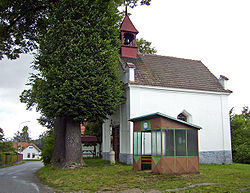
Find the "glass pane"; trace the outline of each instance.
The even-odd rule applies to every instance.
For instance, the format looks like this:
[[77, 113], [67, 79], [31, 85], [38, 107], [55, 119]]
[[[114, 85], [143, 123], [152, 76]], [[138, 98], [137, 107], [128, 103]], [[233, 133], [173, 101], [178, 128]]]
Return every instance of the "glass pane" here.
[[197, 130], [188, 130], [187, 133], [187, 140], [188, 152], [188, 156], [198, 156], [198, 143]]
[[157, 150], [156, 141], [156, 132], [154, 129], [152, 132], [152, 156], [156, 156], [156, 151], [157, 153], [156, 148]]
[[156, 134], [157, 138], [157, 147], [156, 152], [157, 150], [157, 156], [161, 156], [161, 131], [157, 131], [156, 133], [158, 134]]
[[151, 155], [151, 133], [147, 132], [143, 132], [142, 135], [142, 141], [143, 139], [142, 148], [142, 155]]
[[145, 153], [145, 133], [143, 132], [141, 133], [142, 137], [142, 144], [141, 142], [142, 148], [141, 147], [142, 152], [142, 155], [146, 154]]
[[163, 156], [166, 156], [166, 129], [163, 129], [162, 132], [162, 149], [163, 147], [162, 152], [163, 152]]
[[137, 144], [138, 149], [137, 152], [139, 153], [136, 155], [141, 155], [141, 132], [138, 132], [137, 138], [138, 136], [137, 140], [138, 146]]
[[186, 130], [177, 130], [176, 128], [175, 132], [175, 136], [176, 150], [176, 156], [186, 156]]
[[138, 144], [137, 146], [138, 142], [137, 136], [138, 132], [134, 132], [134, 155], [138, 155]]
[[167, 156], [174, 156], [174, 140], [173, 131], [172, 129], [168, 129], [164, 132], [166, 133], [164, 134], [166, 142], [165, 143], [165, 148], [164, 155]]

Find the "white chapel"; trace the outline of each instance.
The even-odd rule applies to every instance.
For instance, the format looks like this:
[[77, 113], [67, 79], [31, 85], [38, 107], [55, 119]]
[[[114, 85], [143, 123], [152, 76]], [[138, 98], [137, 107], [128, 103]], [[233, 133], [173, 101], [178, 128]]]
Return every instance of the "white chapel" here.
[[199, 159], [200, 163], [205, 163], [228, 164], [232, 163], [231, 140], [228, 102], [228, 98], [232, 91], [228, 90], [226, 86], [227, 78], [221, 75], [218, 80], [201, 61], [157, 55], [145, 55], [137, 53], [136, 38], [138, 32], [131, 21], [127, 13], [121, 26], [121, 47], [119, 67], [120, 77], [124, 83], [126, 88], [125, 95], [126, 101], [118, 108], [116, 113], [109, 117], [103, 124], [102, 158], [109, 161], [109, 153], [111, 149], [111, 134], [113, 139], [112, 144], [115, 155], [116, 161], [128, 164], [132, 164], [133, 160], [133, 123], [128, 120], [133, 118], [159, 112], [164, 114], [193, 124], [198, 125], [202, 128], [199, 132], [198, 138], [199, 154]]

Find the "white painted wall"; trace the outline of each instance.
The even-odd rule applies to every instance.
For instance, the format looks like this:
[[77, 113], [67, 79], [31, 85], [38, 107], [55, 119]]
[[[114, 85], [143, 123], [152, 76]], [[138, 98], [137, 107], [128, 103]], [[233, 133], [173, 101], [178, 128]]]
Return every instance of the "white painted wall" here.
[[[23, 156], [23, 160], [39, 160], [41, 158], [40, 154], [42, 153], [38, 151], [34, 146], [31, 145], [27, 147], [22, 151]], [[32, 155], [35, 154], [35, 156], [33, 159]], [[28, 154], [30, 154], [30, 157], [28, 157]]]
[[[130, 96], [129, 89], [128, 87], [126, 91], [124, 94], [126, 98], [126, 101], [120, 107], [115, 114], [109, 117], [109, 119], [105, 120], [104, 124], [103, 125], [103, 130], [102, 137], [103, 135], [102, 151], [105, 152], [109, 152], [110, 150], [110, 129], [111, 125], [115, 126], [116, 125], [120, 125], [120, 153], [128, 153], [132, 147], [129, 145], [131, 144], [130, 141], [132, 141], [131, 135], [131, 131], [130, 127], [131, 123], [128, 120], [130, 116], [130, 111], [129, 106]], [[112, 119], [112, 124], [111, 122]]]
[[104, 120], [106, 121], [104, 122], [102, 128], [103, 126], [102, 138], [103, 142], [102, 143], [102, 152], [110, 152], [110, 129], [109, 131], [110, 127], [110, 123], [111, 123], [110, 119], [106, 119], [108, 120]]
[[[130, 85], [130, 118], [132, 118], [140, 116], [157, 112], [160, 112], [173, 117], [177, 118], [177, 115], [184, 110], [191, 114], [192, 118], [192, 123], [202, 127], [203, 129], [199, 131], [199, 151], [210, 151], [231, 150], [231, 142], [229, 118], [229, 111], [227, 102], [228, 94], [221, 93], [197, 91], [191, 90], [175, 89], [171, 89], [156, 87], [148, 87], [144, 86]], [[132, 153], [132, 147], [131, 150]]]

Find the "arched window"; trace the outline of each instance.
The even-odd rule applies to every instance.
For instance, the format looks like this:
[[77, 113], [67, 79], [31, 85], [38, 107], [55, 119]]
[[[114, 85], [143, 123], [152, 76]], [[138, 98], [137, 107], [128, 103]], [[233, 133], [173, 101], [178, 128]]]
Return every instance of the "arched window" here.
[[187, 123], [187, 116], [182, 113], [180, 113], [177, 117], [177, 119], [179, 119], [183, 121], [186, 121]]

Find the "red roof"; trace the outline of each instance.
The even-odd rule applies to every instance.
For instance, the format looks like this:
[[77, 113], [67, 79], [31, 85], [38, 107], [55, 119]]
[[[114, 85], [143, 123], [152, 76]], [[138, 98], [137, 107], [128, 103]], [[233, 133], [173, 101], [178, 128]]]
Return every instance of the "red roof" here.
[[41, 148], [40, 150], [35, 144], [31, 143], [29, 144], [36, 148], [39, 152], [41, 152]]
[[130, 32], [139, 33], [138, 31], [134, 26], [128, 15], [126, 14], [124, 19], [121, 25], [121, 31], [126, 31]]
[[14, 148], [18, 150], [18, 148], [27, 148], [25, 147], [29, 146], [30, 143], [26, 142], [13, 142], [13, 144]]
[[26, 148], [31, 145], [32, 146], [34, 146], [40, 153], [41, 151], [35, 144], [26, 142], [13, 142], [13, 144], [14, 148], [18, 150], [20, 147], [21, 150]]
[[81, 142], [84, 143], [96, 143], [97, 141], [97, 137], [95, 136], [81, 136]]

